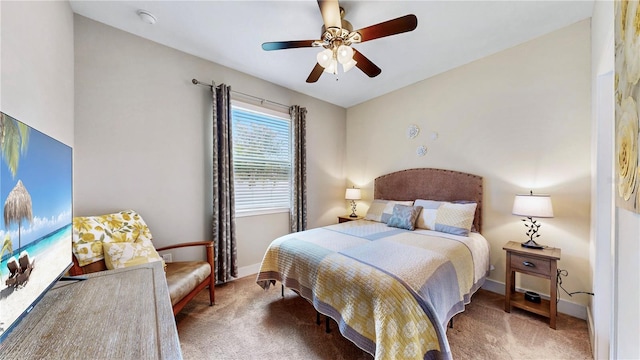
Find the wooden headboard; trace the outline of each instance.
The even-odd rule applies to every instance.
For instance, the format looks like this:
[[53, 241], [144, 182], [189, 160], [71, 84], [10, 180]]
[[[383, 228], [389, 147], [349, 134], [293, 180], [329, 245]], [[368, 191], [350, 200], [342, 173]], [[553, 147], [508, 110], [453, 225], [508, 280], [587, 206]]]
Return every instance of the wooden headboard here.
[[481, 216], [483, 192], [482, 177], [475, 175], [456, 171], [428, 168], [417, 168], [399, 171], [377, 177], [374, 181], [374, 199], [406, 201], [420, 199], [443, 201], [469, 201], [477, 203], [474, 225], [476, 231], [480, 233], [482, 222]]

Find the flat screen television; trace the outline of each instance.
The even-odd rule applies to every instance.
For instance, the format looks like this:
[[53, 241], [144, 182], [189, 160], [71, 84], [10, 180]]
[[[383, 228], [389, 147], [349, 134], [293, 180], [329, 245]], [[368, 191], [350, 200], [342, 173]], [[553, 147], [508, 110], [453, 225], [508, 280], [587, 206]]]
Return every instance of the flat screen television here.
[[72, 262], [72, 148], [59, 141], [40, 132], [0, 111], [0, 205], [3, 211], [3, 217], [0, 221], [0, 342], [5, 340], [10, 331], [25, 317], [57, 280], [66, 273]]

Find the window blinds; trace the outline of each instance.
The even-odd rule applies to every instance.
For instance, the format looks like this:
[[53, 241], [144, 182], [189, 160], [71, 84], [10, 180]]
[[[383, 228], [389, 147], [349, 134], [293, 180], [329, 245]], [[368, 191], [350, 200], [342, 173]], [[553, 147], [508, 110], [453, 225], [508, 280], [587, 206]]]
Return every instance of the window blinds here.
[[272, 209], [290, 208], [291, 150], [290, 121], [284, 113], [282, 117], [275, 116], [234, 105], [232, 107], [233, 157], [236, 212], [243, 212]]

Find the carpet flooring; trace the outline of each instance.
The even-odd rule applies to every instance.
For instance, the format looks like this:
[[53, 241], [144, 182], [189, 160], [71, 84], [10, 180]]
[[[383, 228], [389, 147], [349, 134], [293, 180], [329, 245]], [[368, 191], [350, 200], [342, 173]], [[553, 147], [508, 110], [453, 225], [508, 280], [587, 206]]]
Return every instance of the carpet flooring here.
[[[289, 290], [285, 290], [285, 297], [281, 298], [280, 285], [265, 291], [255, 283], [255, 276], [250, 276], [216, 287], [216, 306], [209, 307], [207, 291], [202, 291], [176, 316], [177, 326], [184, 359], [372, 359], [372, 355], [367, 354], [341, 335], [335, 322], [331, 321], [331, 333], [324, 332], [324, 315], [322, 325], [315, 325], [316, 315], [314, 308], [306, 300]], [[454, 317], [454, 328], [446, 331], [454, 359], [592, 359], [587, 326], [585, 321], [562, 314], [557, 317], [557, 330], [550, 329], [546, 318], [515, 309], [510, 313], [504, 312], [503, 296], [480, 289], [474, 296], [464, 312]]]

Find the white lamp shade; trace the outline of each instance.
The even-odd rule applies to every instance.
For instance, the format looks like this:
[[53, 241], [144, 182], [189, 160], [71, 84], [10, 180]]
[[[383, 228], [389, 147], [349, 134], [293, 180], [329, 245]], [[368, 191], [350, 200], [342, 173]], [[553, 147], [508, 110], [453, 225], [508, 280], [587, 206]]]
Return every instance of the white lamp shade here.
[[331, 65], [333, 57], [333, 53], [330, 49], [326, 49], [317, 54], [317, 61], [322, 67], [326, 69], [327, 67]]
[[346, 188], [345, 199], [348, 200], [360, 200], [361, 198], [361, 190], [357, 188], [348, 188], [347, 190]]
[[514, 201], [512, 212], [513, 215], [542, 218], [552, 218], [554, 215], [551, 200], [549, 195], [528, 194], [524, 195], [516, 195]]
[[352, 60], [353, 55], [354, 53], [353, 49], [349, 46], [345, 45], [340, 45], [337, 50], [337, 59], [341, 64], [345, 64]]
[[349, 62], [345, 63], [343, 63], [343, 72], [347, 72], [354, 67], [357, 63], [355, 60], [351, 59]]
[[[326, 72], [332, 74], [336, 74], [337, 72], [337, 68], [338, 64], [336, 60], [334, 59], [330, 61], [329, 65], [325, 67], [324, 72]], [[322, 65], [321, 63], [320, 65]]]

